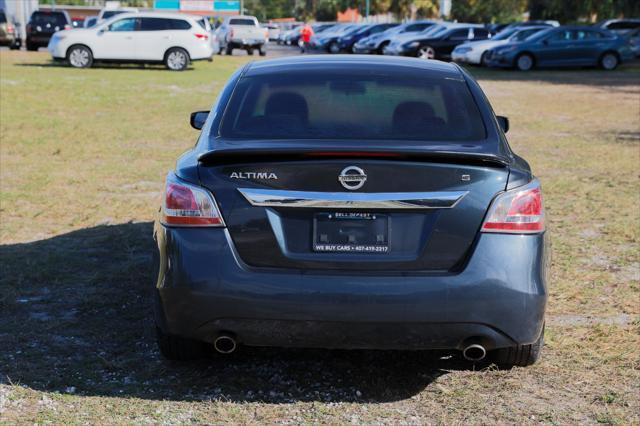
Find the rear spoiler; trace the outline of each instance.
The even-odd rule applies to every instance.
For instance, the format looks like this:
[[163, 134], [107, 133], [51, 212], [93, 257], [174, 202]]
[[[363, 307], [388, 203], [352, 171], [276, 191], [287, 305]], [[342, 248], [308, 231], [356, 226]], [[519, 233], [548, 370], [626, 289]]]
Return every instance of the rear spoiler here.
[[269, 162], [278, 161], [298, 161], [326, 159], [381, 159], [397, 161], [416, 161], [450, 163], [495, 167], [504, 167], [509, 166], [511, 162], [509, 158], [492, 154], [468, 152], [462, 152], [411, 150], [400, 151], [382, 150], [337, 150], [323, 151], [316, 149], [302, 149], [298, 147], [294, 149], [227, 149], [206, 151], [198, 156], [198, 162], [204, 166], [214, 166], [230, 164]]

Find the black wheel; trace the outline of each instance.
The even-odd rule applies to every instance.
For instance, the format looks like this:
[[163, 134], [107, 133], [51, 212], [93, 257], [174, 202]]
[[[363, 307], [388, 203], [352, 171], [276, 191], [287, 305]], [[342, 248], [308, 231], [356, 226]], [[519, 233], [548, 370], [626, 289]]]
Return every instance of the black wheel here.
[[261, 46], [261, 48], [260, 46], [258, 50], [259, 52], [259, 56], [266, 56], [267, 53], [265, 48], [263, 47], [265, 46]]
[[189, 63], [189, 58], [188, 54], [184, 49], [178, 48], [170, 48], [166, 53], [164, 62], [167, 69], [174, 71], [182, 71], [186, 69]]
[[227, 55], [231, 56], [233, 51], [233, 48], [229, 46], [227, 46], [225, 50], [226, 55]]
[[253, 55], [254, 51], [254, 49], [252, 48], [247, 48], [246, 51], [249, 56]]
[[87, 47], [80, 45], [76, 45], [69, 48], [67, 52], [67, 61], [72, 67], [79, 68], [90, 68], [93, 62], [93, 57], [91, 51]]
[[162, 355], [169, 360], [184, 361], [200, 359], [206, 356], [206, 345], [201, 342], [170, 335], [164, 333], [160, 328], [156, 326], [156, 339], [158, 347]]
[[381, 43], [377, 50], [377, 54], [382, 55], [384, 54], [384, 48], [391, 42], [387, 41], [384, 41], [386, 42]]
[[521, 71], [527, 71], [531, 70], [534, 66], [534, 59], [531, 55], [527, 53], [523, 53], [516, 58], [515, 63], [516, 68]]
[[10, 50], [19, 50], [20, 48], [20, 42], [16, 40], [9, 46]]
[[39, 46], [28, 41], [26, 43], [26, 49], [29, 51], [37, 51], [39, 47]]
[[335, 42], [333, 42], [328, 46], [329, 53], [336, 54], [340, 53], [340, 49], [339, 45]]
[[619, 58], [615, 53], [611, 52], [605, 52], [601, 57], [599, 61], [600, 67], [605, 70], [614, 70], [619, 64]]
[[498, 349], [491, 354], [493, 362], [503, 367], [524, 366], [532, 365], [537, 362], [540, 357], [542, 348], [544, 344], [544, 327], [537, 341], [531, 344], [524, 345], [520, 345], [513, 347]]
[[479, 65], [482, 66], [488, 66], [487, 63], [487, 51], [483, 52], [481, 56]]

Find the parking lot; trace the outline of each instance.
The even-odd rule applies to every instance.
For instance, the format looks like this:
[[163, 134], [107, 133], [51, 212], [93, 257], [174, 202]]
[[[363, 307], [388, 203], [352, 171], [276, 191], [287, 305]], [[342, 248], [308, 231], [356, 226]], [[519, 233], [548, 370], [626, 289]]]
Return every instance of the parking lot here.
[[[0, 55], [0, 213], [0, 423], [277, 423], [497, 423], [581, 423], [634, 424], [640, 422], [640, 261], [639, 257], [640, 65], [631, 62], [612, 72], [576, 69], [523, 72], [469, 68], [487, 94], [497, 114], [509, 116], [512, 127], [507, 137], [515, 151], [528, 159], [544, 188], [553, 250], [545, 346], [541, 361], [532, 367], [501, 370], [491, 367], [478, 370], [453, 358], [440, 358], [438, 354], [392, 352], [247, 349], [236, 358], [177, 364], [163, 360], [155, 348], [149, 292], [154, 280], [151, 262], [152, 227], [165, 175], [179, 154], [194, 144], [198, 133], [189, 127], [189, 112], [208, 109], [230, 74], [251, 58], [243, 52], [197, 63], [184, 72], [169, 72], [160, 66], [108, 65], [82, 70], [52, 64], [48, 53], [1, 50]], [[296, 48], [271, 46], [267, 57], [296, 54]]]

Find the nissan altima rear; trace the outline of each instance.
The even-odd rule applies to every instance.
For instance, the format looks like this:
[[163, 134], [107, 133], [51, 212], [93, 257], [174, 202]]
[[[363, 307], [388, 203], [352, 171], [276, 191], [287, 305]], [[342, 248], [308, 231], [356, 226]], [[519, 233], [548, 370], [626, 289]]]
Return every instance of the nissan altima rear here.
[[175, 169], [167, 175], [163, 202], [154, 233], [157, 244], [157, 279], [154, 292], [156, 326], [160, 350], [167, 359], [193, 359], [208, 353], [231, 353], [241, 346], [311, 347], [318, 348], [456, 351], [469, 361], [489, 360], [506, 366], [532, 364], [538, 359], [543, 342], [547, 259], [545, 220], [541, 187], [526, 161], [510, 150], [505, 134], [510, 124], [505, 117], [496, 117], [480, 87], [465, 71], [453, 64], [405, 58], [350, 56], [284, 58], [248, 64], [233, 75], [210, 111], [192, 113], [191, 124], [202, 131], [195, 147], [179, 158]]

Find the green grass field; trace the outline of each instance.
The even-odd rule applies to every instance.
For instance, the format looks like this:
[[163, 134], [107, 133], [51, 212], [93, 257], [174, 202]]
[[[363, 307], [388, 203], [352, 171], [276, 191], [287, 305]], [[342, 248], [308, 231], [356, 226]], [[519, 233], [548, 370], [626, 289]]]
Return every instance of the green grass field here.
[[188, 126], [189, 112], [209, 108], [228, 76], [249, 58], [243, 56], [218, 58], [212, 63], [198, 63], [190, 70], [178, 74], [152, 67], [105, 67], [80, 71], [50, 64], [47, 53], [0, 52], [0, 424], [283, 423], [410, 423], [573, 423], [640, 424], [640, 67], [628, 65], [611, 73], [594, 70], [542, 71], [526, 73], [472, 69], [498, 113], [511, 118], [509, 138], [514, 150], [528, 159], [543, 185], [553, 249], [546, 341], [542, 359], [536, 366], [502, 371], [490, 367], [476, 372], [470, 365], [417, 353], [259, 349], [246, 350], [235, 359], [176, 364], [162, 360], [154, 347], [148, 291], [152, 285], [152, 224], [166, 172], [172, 168], [176, 157], [194, 143], [198, 133]]

